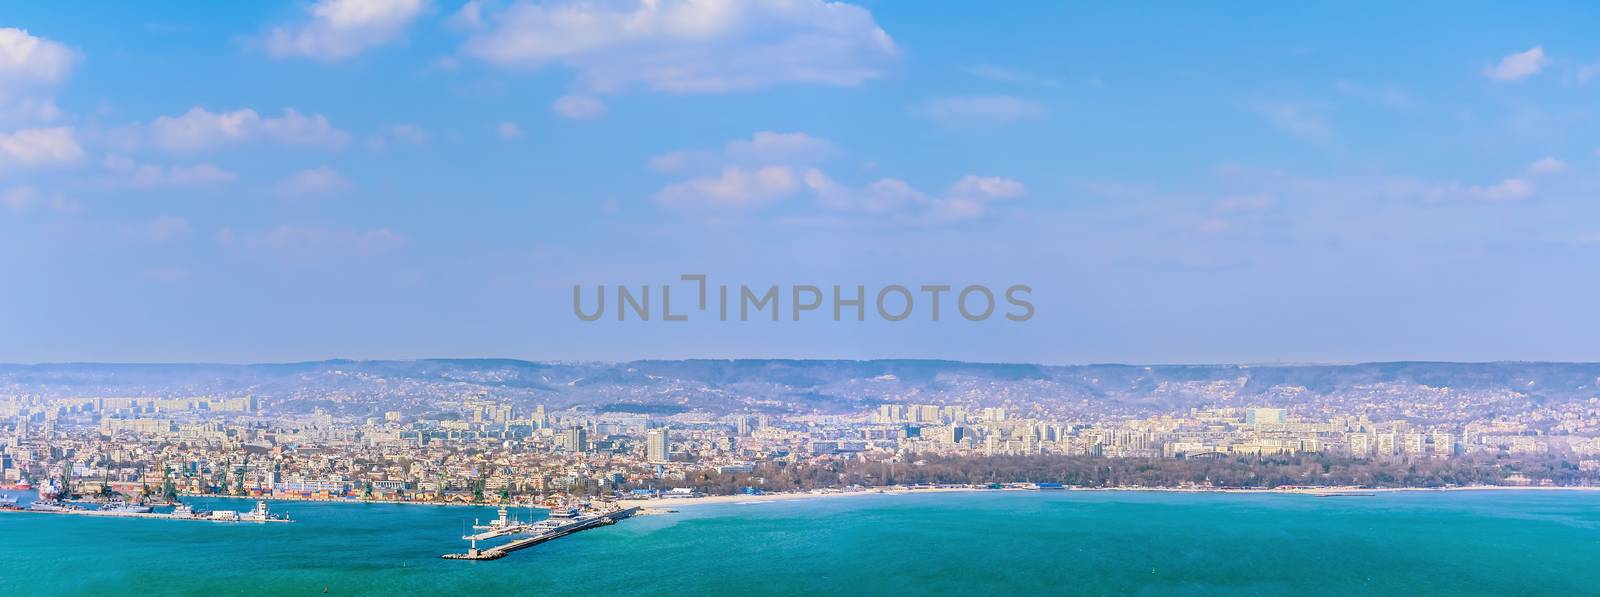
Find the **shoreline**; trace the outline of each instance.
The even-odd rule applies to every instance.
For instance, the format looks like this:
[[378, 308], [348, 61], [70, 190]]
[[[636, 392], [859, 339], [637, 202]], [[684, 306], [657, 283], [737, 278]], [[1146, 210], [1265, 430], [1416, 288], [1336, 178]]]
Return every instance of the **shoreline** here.
[[[387, 504], [398, 505], [468, 507], [497, 507], [503, 504], [497, 502], [483, 502], [479, 503], [452, 501], [429, 501], [349, 498], [316, 498], [285, 496], [248, 496], [226, 495], [196, 494], [180, 494], [180, 500], [188, 498], [215, 499], [262, 500], [287, 502], [350, 504]], [[508, 503], [507, 506], [526, 507], [527, 503]]]
[[669, 509], [675, 506], [693, 506], [723, 504], [746, 504], [856, 496], [891, 496], [948, 493], [1014, 493], [1131, 492], [1197, 494], [1272, 494], [1318, 497], [1375, 495], [1381, 493], [1425, 492], [1498, 491], [1559, 491], [1600, 492], [1600, 486], [1541, 487], [1537, 486], [1465, 486], [1432, 488], [1420, 487], [1367, 488], [1357, 487], [1234, 488], [1167, 488], [1133, 487], [1079, 488], [1072, 487], [1044, 489], [1016, 487], [993, 489], [985, 487], [956, 486], [952, 487], [900, 488], [871, 488], [855, 490], [821, 490], [810, 492], [771, 493], [755, 495], [715, 495], [680, 498], [624, 499], [615, 502], [626, 507], [636, 506], [655, 509]]
[[[1600, 486], [1516, 486], [1476, 485], [1444, 487], [1392, 487], [1376, 488], [1345, 486], [1265, 488], [1184, 488], [1162, 487], [1061, 487], [1057, 488], [961, 486], [889, 487], [814, 490], [805, 492], [781, 492], [757, 494], [706, 495], [678, 498], [623, 498], [610, 501], [621, 507], [634, 507], [659, 512], [681, 506], [688, 507], [723, 504], [755, 505], [763, 503], [845, 497], [886, 496], [961, 493], [1019, 493], [1125, 492], [1132, 493], [1291, 495], [1317, 497], [1367, 497], [1379, 494], [1404, 493], [1501, 491], [1510, 492], [1600, 492]], [[525, 502], [497, 503], [447, 502], [322, 498], [210, 495], [182, 495], [181, 498], [217, 499], [336, 504], [375, 504], [415, 506], [496, 508], [500, 507], [548, 509], [541, 505]]]
[[[804, 492], [782, 492], [757, 494], [705, 495], [681, 498], [620, 498], [613, 502], [626, 507], [637, 506], [655, 509], [712, 504], [758, 503], [851, 496], [932, 494], [937, 493], [1000, 493], [1023, 492], [1061, 493], [1080, 492], [1127, 492], [1201, 494], [1264, 494], [1322, 496], [1356, 496], [1385, 493], [1484, 491], [1557, 491], [1600, 492], [1600, 486], [1514, 486], [1479, 485], [1443, 487], [1387, 487], [1377, 488], [1345, 486], [1268, 488], [1187, 488], [1165, 487], [1073, 487], [1051, 488], [1015, 487], [993, 488], [977, 486], [903, 487], [886, 487], [851, 489], [827, 489]], [[181, 495], [181, 498], [262, 500], [285, 502], [344, 504], [384, 504], [416, 506], [497, 508], [503, 504], [496, 502], [447, 502], [326, 498], [212, 495]], [[512, 502], [503, 505], [519, 508], [530, 507], [545, 509], [540, 505], [524, 502]]]

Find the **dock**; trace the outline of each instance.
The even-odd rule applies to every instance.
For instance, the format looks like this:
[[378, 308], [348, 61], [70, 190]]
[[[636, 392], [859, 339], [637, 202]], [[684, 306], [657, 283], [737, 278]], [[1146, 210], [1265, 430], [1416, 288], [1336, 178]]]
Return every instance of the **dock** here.
[[294, 521], [286, 517], [268, 512], [264, 501], [261, 501], [255, 510], [244, 512], [222, 510], [205, 512], [182, 509], [162, 513], [91, 509], [74, 506], [59, 506], [48, 508], [22, 507], [10, 505], [0, 506], [0, 513], [18, 513], [98, 517], [113, 518], [132, 518], [221, 522], [266, 523], [285, 523]]
[[[578, 532], [612, 524], [620, 520], [633, 516], [639, 512], [640, 507], [632, 507], [584, 516], [562, 524], [552, 524], [549, 519], [534, 523], [496, 529], [483, 533], [466, 537], [473, 544], [467, 553], [444, 554], [441, 558], [456, 560], [493, 560], [501, 558], [512, 552], [563, 537]], [[476, 542], [482, 538], [490, 538], [532, 532], [530, 536], [514, 540], [504, 544], [480, 550], [476, 546]]]
[[293, 522], [286, 518], [257, 519], [241, 516], [223, 517], [201, 516], [177, 516], [170, 513], [148, 513], [105, 511], [85, 509], [77, 510], [32, 510], [24, 508], [0, 508], [0, 512], [5, 512], [52, 515], [84, 516], [114, 518], [135, 518], [173, 520], [185, 520], [219, 522], [257, 522], [266, 523]]

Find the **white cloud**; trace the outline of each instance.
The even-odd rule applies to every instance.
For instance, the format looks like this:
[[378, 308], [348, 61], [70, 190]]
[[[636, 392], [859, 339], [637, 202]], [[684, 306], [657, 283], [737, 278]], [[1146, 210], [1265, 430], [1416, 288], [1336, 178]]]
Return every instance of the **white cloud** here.
[[1537, 188], [1528, 180], [1517, 178], [1508, 178], [1489, 185], [1469, 185], [1457, 182], [1434, 182], [1411, 179], [1393, 179], [1383, 185], [1383, 193], [1392, 197], [1421, 200], [1431, 202], [1459, 201], [1504, 202], [1513, 202], [1523, 200], [1532, 196]]
[[[1464, 206], [1479, 204], [1518, 205], [1537, 196], [1540, 188], [1533, 178], [1513, 175], [1477, 184], [1448, 179], [1433, 179], [1411, 176], [1388, 176], [1369, 179], [1359, 178], [1322, 179], [1300, 176], [1280, 170], [1250, 168], [1235, 164], [1218, 167], [1217, 172], [1233, 185], [1259, 189], [1276, 196], [1293, 196], [1299, 206], [1313, 199], [1333, 203], [1346, 204], [1354, 200], [1390, 201], [1397, 200], [1439, 205]], [[1230, 211], [1221, 208], [1230, 206], [1226, 201], [1216, 204], [1218, 212]], [[1266, 214], [1242, 214], [1248, 217], [1261, 217]], [[1126, 198], [1140, 198], [1146, 195], [1127, 195]]]
[[0, 28], [0, 127], [14, 127], [36, 126], [58, 120], [64, 115], [53, 99], [54, 88], [67, 79], [79, 59], [78, 52], [60, 43], [32, 35], [28, 31], [15, 28]]
[[558, 115], [571, 119], [593, 119], [604, 115], [606, 110], [603, 103], [593, 97], [570, 94], [560, 97], [552, 103], [552, 110]]
[[496, 126], [496, 131], [499, 136], [504, 139], [519, 139], [523, 137], [524, 133], [520, 126], [516, 123], [511, 121], [503, 121]]
[[411, 244], [410, 239], [387, 228], [363, 230], [310, 226], [281, 225], [268, 231], [236, 233], [230, 229], [224, 229], [218, 236], [218, 241], [226, 247], [271, 253], [286, 258], [312, 260], [330, 257], [370, 257], [403, 249]]
[[[174, 151], [192, 151], [257, 140], [269, 140], [287, 145], [335, 148], [344, 146], [348, 141], [348, 134], [333, 127], [327, 119], [319, 114], [307, 116], [292, 109], [284, 109], [282, 116], [262, 118], [256, 111], [247, 108], [228, 112], [213, 113], [197, 105], [182, 115], [174, 117], [162, 116], [151, 122], [145, 129], [150, 143], [163, 149]], [[139, 132], [139, 125], [133, 125], [134, 134]]]
[[1525, 199], [1531, 196], [1535, 189], [1533, 184], [1522, 179], [1510, 178], [1485, 187], [1471, 186], [1466, 189], [1466, 195], [1479, 199], [1491, 201], [1513, 201]]
[[276, 27], [267, 34], [265, 42], [269, 54], [276, 57], [305, 57], [327, 61], [346, 59], [365, 51], [385, 44], [400, 36], [425, 8], [424, 0], [321, 0], [305, 8], [309, 17], [303, 22], [290, 27]]
[[942, 221], [970, 219], [984, 215], [994, 201], [1019, 197], [1025, 193], [1025, 186], [1017, 181], [1003, 178], [968, 175], [951, 185], [943, 195], [936, 196], [917, 190], [905, 181], [892, 178], [883, 178], [859, 188], [854, 188], [836, 183], [819, 170], [811, 169], [805, 173], [805, 182], [824, 208], [835, 211], [883, 215], [895, 215], [919, 219]]
[[974, 175], [967, 175], [954, 184], [950, 190], [953, 196], [989, 199], [997, 199], [1014, 198], [1022, 195], [1025, 189], [1023, 184], [1013, 180], [997, 177], [982, 177]]
[[831, 142], [802, 133], [759, 131], [747, 138], [733, 139], [717, 150], [681, 150], [654, 156], [647, 162], [650, 170], [671, 173], [711, 170], [715, 172], [668, 185], [655, 195], [658, 204], [673, 207], [699, 207], [750, 208], [771, 204], [804, 192], [814, 197], [825, 210], [919, 220], [955, 220], [981, 216], [994, 201], [1019, 197], [1026, 192], [1023, 184], [1012, 179], [968, 175], [958, 180], [939, 195], [919, 191], [901, 179], [883, 178], [859, 187], [836, 182], [815, 165], [838, 152]]
[[948, 123], [1003, 123], [1044, 116], [1048, 111], [1043, 104], [1035, 101], [1004, 95], [985, 95], [936, 98], [913, 107], [912, 112], [919, 116]]
[[944, 197], [933, 199], [931, 206], [932, 212], [936, 217], [948, 219], [966, 219], [980, 216], [985, 213], [989, 204], [994, 201], [1019, 197], [1025, 193], [1025, 186], [1018, 181], [997, 177], [983, 177], [969, 174], [952, 185]]
[[25, 85], [55, 85], [66, 79], [77, 61], [79, 55], [74, 50], [60, 43], [32, 35], [26, 30], [14, 28], [0, 28], [0, 93]]
[[852, 86], [883, 76], [899, 50], [864, 7], [821, 0], [637, 0], [606, 3], [588, 2], [537, 3], [524, 0], [485, 18], [489, 28], [469, 38], [462, 48], [466, 54], [497, 65], [535, 68], [557, 63], [578, 70], [584, 85], [596, 92], [614, 91], [633, 85], [670, 92], [716, 92], [759, 88], [788, 83]]
[[1541, 46], [1536, 46], [1526, 51], [1511, 54], [1504, 57], [1496, 64], [1485, 69], [1483, 74], [1493, 80], [1502, 81], [1514, 81], [1537, 74], [1547, 65], [1548, 61]]
[[800, 132], [782, 133], [767, 131], [755, 132], [749, 139], [736, 139], [728, 142], [723, 150], [730, 159], [754, 161], [809, 161], [823, 158], [835, 151], [833, 145], [827, 141]]
[[1551, 157], [1545, 157], [1530, 164], [1527, 168], [1528, 173], [1533, 176], [1541, 176], [1562, 173], [1568, 169], [1568, 164], [1561, 160]]
[[773, 165], [792, 165], [814, 163], [835, 154], [837, 149], [828, 141], [799, 132], [784, 133], [767, 131], [758, 131], [748, 138], [735, 139], [726, 143], [720, 150], [680, 150], [652, 156], [647, 163], [650, 169], [660, 172], [681, 172], [694, 169], [707, 168], [715, 169], [725, 164], [732, 164], [748, 166]]
[[336, 171], [331, 168], [325, 166], [302, 170], [288, 176], [279, 182], [275, 188], [280, 195], [291, 197], [301, 197], [334, 193], [346, 190], [352, 186], [350, 182]]
[[226, 184], [237, 180], [237, 174], [207, 163], [166, 167], [152, 164], [139, 164], [125, 157], [111, 156], [104, 159], [104, 167], [116, 177], [109, 183], [114, 186], [126, 186], [144, 188], [175, 186], [196, 186]]
[[800, 186], [793, 170], [783, 166], [768, 166], [754, 169], [727, 167], [717, 176], [699, 177], [672, 184], [664, 188], [655, 195], [655, 200], [660, 204], [675, 207], [730, 207], [741, 208], [767, 204], [793, 195]]
[[0, 172], [67, 165], [78, 162], [86, 154], [78, 143], [72, 128], [63, 127], [26, 129], [8, 133], [0, 133]]
[[870, 214], [883, 214], [899, 210], [910, 204], [928, 201], [927, 195], [917, 191], [904, 181], [890, 178], [880, 179], [859, 189], [839, 184], [817, 169], [809, 169], [804, 176], [805, 183], [824, 208], [835, 211], [859, 212]]
[[458, 31], [467, 31], [480, 29], [483, 25], [482, 5], [476, 0], [470, 0], [447, 19], [447, 26]]

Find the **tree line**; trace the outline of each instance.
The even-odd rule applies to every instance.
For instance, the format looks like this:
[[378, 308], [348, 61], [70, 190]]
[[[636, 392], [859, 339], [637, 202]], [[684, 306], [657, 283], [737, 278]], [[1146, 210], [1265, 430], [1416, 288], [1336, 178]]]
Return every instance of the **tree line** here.
[[1482, 456], [1441, 459], [1365, 459], [1316, 454], [1271, 456], [1244, 456], [1210, 459], [1124, 458], [1051, 455], [1015, 456], [925, 456], [911, 462], [890, 461], [838, 460], [815, 463], [763, 462], [752, 473], [722, 474], [710, 469], [691, 473], [682, 480], [655, 483], [657, 487], [688, 487], [710, 494], [733, 494], [751, 487], [763, 491], [800, 491], [851, 486], [877, 487], [924, 484], [957, 484], [1052, 483], [1081, 488], [1139, 487], [1144, 488], [1243, 488], [1260, 489], [1295, 486], [1349, 486], [1379, 488], [1538, 484], [1562, 486], [1600, 485], [1600, 471], [1582, 471], [1573, 463], [1550, 457], [1519, 458]]

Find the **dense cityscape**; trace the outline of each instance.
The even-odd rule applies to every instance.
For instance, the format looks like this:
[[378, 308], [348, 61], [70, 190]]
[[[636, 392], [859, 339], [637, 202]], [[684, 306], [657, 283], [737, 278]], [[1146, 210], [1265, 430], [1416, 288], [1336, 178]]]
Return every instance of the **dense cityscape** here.
[[[459, 386], [435, 387], [424, 400], [400, 397], [372, 397], [359, 409], [302, 395], [265, 399], [246, 392], [206, 396], [78, 396], [15, 392], [0, 402], [0, 481], [11, 488], [56, 483], [68, 494], [91, 499], [162, 501], [188, 495], [479, 503], [534, 503], [569, 497], [659, 497], [805, 491], [858, 491], [883, 487], [970, 486], [1203, 489], [1600, 485], [1600, 397], [1548, 400], [1512, 388], [1466, 389], [1394, 383], [1363, 408], [1350, 400], [1312, 399], [1306, 388], [1274, 387], [1258, 405], [1223, 390], [1206, 404], [1166, 410], [1110, 407], [1097, 414], [1068, 399], [1008, 405], [1005, 400], [962, 400], [927, 391], [847, 409], [807, 409], [763, 399], [729, 401], [729, 387], [701, 389], [722, 399], [698, 408], [692, 394], [675, 404], [564, 404], [558, 408]], [[1489, 407], [1508, 398], [1527, 405], [1521, 412]], [[1037, 380], [995, 386], [1004, 395]]]

